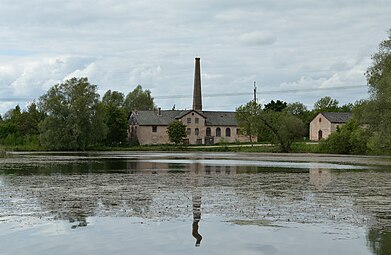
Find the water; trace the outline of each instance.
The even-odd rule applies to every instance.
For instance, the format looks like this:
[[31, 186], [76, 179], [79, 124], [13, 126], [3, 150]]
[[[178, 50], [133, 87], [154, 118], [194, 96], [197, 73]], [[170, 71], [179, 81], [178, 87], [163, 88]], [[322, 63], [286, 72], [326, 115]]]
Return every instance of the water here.
[[151, 153], [21, 153], [10, 158], [0, 159], [0, 254], [199, 254], [391, 254], [391, 171], [388, 158], [266, 154]]

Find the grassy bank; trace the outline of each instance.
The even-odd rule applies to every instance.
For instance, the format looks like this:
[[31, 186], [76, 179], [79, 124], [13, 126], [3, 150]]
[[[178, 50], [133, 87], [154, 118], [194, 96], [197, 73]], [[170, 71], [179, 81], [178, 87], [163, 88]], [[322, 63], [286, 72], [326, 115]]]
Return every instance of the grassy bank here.
[[[249, 144], [220, 144], [207, 146], [205, 145], [191, 145], [187, 146], [169, 145], [145, 145], [141, 146], [121, 147], [94, 147], [89, 149], [96, 151], [187, 151], [191, 152], [195, 151], [206, 152], [246, 152], [275, 153], [280, 152], [279, 147], [275, 145], [257, 143], [252, 146]], [[297, 153], [319, 153], [319, 147], [317, 143], [308, 144], [303, 142], [299, 142], [292, 145], [292, 152]]]
[[4, 158], [6, 155], [6, 151], [4, 149], [0, 148], [0, 158]]
[[[184, 145], [180, 146], [176, 145], [154, 145], [132, 146], [114, 147], [100, 146], [96, 146], [88, 148], [88, 151], [159, 151], [168, 151], [166, 152], [175, 151], [184, 151], [192, 152], [196, 151], [203, 152], [250, 152], [271, 153], [275, 153], [280, 152], [278, 146], [269, 144], [256, 143], [252, 146], [249, 144], [220, 144], [207, 146], [205, 145], [190, 145], [186, 146]], [[301, 142], [297, 142], [292, 145], [292, 153], [320, 153], [318, 144], [314, 144]], [[47, 151], [44, 147], [38, 146], [3, 146], [0, 150], [0, 157], [5, 154], [6, 151]]]

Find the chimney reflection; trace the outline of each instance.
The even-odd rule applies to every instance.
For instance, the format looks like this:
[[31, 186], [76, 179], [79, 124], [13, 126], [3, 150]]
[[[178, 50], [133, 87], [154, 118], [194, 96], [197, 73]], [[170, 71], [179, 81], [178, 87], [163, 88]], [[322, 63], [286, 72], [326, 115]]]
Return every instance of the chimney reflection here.
[[198, 231], [199, 231], [199, 223], [201, 219], [201, 193], [199, 190], [195, 190], [192, 195], [193, 215], [192, 231], [192, 235], [196, 240], [195, 246], [200, 246], [200, 245], [202, 238], [202, 237]]

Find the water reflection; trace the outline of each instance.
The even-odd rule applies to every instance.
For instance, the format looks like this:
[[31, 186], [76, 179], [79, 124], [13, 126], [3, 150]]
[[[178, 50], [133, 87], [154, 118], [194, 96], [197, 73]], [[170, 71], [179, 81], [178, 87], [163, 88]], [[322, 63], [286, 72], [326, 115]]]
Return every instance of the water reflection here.
[[391, 231], [385, 231], [378, 228], [373, 228], [369, 230], [367, 237], [369, 244], [368, 244], [374, 254], [379, 255], [387, 255], [391, 254]]
[[192, 195], [193, 215], [192, 231], [192, 235], [196, 240], [195, 246], [199, 246], [201, 242], [202, 238], [202, 236], [199, 232], [199, 223], [201, 219], [201, 193], [199, 190], [195, 190]]
[[[53, 162], [46, 158], [43, 164], [16, 163], [0, 165], [0, 217], [16, 216], [20, 217], [32, 216], [69, 221], [72, 229], [89, 226], [88, 219], [92, 217], [139, 217], [145, 219], [165, 219], [182, 218], [191, 221], [192, 230], [189, 236], [199, 247], [208, 226], [201, 224], [201, 215], [218, 215], [228, 220], [243, 220], [257, 225], [261, 222], [266, 225], [276, 222], [314, 223], [340, 226], [346, 224], [356, 227], [365, 227], [369, 229], [367, 237], [368, 245], [374, 254], [383, 255], [390, 251], [390, 222], [391, 192], [389, 188], [390, 172], [385, 170], [337, 170], [317, 167], [309, 168], [262, 167], [257, 164], [252, 165], [248, 162], [232, 165], [205, 159], [167, 160], [154, 161], [141, 158], [100, 159], [96, 158], [89, 160], [84, 158], [80, 161], [63, 161], [58, 158]], [[200, 224], [204, 232], [200, 231]]]
[[314, 168], [309, 170], [310, 176], [310, 183], [315, 186], [318, 190], [322, 190], [326, 188], [331, 182], [332, 180], [331, 176], [332, 170], [330, 169], [322, 169]]

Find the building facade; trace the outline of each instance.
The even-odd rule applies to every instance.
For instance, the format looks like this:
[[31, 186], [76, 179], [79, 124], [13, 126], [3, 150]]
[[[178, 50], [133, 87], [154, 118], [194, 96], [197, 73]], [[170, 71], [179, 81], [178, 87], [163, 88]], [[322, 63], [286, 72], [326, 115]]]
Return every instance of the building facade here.
[[352, 112], [322, 112], [317, 115], [310, 123], [310, 140], [314, 141], [318, 141], [322, 139], [327, 139], [329, 135], [337, 130], [337, 128], [343, 126], [346, 122], [352, 118]]
[[195, 71], [193, 97], [193, 108], [190, 110], [163, 110], [159, 109], [154, 111], [133, 111], [130, 115], [128, 122], [129, 125], [128, 132], [129, 139], [134, 141], [137, 140], [139, 144], [143, 145], [152, 144], [166, 144], [170, 143], [167, 131], [168, 124], [177, 119], [186, 125], [187, 135], [184, 139], [184, 143], [189, 144], [215, 144], [223, 141], [228, 143], [237, 142], [245, 142], [249, 141], [248, 137], [239, 135], [237, 123], [235, 117], [235, 112], [217, 111], [202, 111], [202, 104], [201, 85], [200, 58], [195, 58]]

